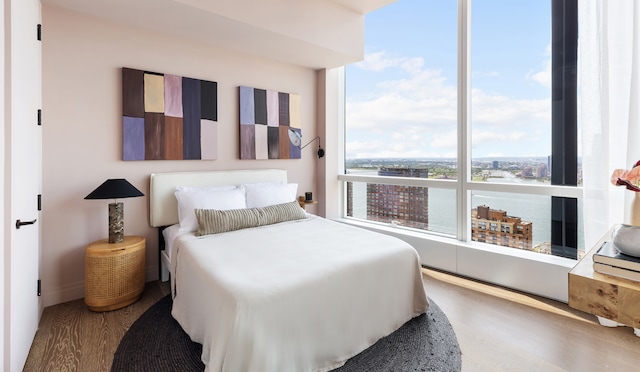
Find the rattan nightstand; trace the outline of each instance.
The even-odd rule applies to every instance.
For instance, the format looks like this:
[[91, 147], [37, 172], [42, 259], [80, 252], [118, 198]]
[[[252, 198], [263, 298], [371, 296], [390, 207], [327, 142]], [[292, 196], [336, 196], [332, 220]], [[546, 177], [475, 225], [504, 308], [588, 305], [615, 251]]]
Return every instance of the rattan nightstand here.
[[110, 244], [106, 238], [87, 245], [85, 253], [85, 302], [91, 311], [109, 311], [124, 307], [138, 300], [144, 288], [145, 280], [145, 238], [138, 236], [125, 236], [123, 242]]

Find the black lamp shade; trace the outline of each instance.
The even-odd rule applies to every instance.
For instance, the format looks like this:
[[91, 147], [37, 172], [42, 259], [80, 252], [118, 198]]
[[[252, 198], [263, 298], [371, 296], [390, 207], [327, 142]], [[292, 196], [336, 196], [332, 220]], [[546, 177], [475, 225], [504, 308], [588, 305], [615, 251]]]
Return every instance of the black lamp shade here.
[[124, 240], [124, 217], [123, 202], [117, 202], [117, 199], [144, 196], [144, 194], [124, 179], [108, 179], [83, 199], [116, 199], [116, 202], [109, 204], [109, 243], [122, 243]]
[[119, 199], [124, 198], [144, 196], [145, 195], [125, 179], [108, 179], [83, 199]]

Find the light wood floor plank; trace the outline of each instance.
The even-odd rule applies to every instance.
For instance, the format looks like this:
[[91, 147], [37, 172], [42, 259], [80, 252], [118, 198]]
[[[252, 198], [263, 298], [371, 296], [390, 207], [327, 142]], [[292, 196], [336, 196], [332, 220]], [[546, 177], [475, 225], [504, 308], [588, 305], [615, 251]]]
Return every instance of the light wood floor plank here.
[[111, 367], [113, 356], [122, 337], [135, 320], [141, 315], [152, 305], [170, 292], [168, 283], [151, 282], [146, 284], [145, 290], [139, 301], [122, 309], [101, 313], [92, 312], [87, 308], [82, 299], [61, 304], [46, 308], [44, 312], [27, 360], [24, 371], [109, 371]]
[[[629, 327], [606, 328], [599, 325], [594, 317], [572, 309], [563, 303], [518, 292], [433, 270], [423, 269], [423, 277], [427, 293], [448, 317], [456, 333], [462, 351], [463, 371], [629, 371], [636, 370], [640, 364], [640, 338], [635, 336]], [[114, 353], [124, 333], [140, 315], [169, 292], [169, 283], [149, 282], [139, 301], [123, 309], [104, 313], [93, 313], [79, 300], [46, 308], [25, 366], [25, 371], [109, 371]]]
[[448, 317], [456, 333], [462, 351], [463, 371], [635, 371], [640, 363], [640, 338], [635, 336], [629, 327], [607, 328], [599, 325], [595, 317], [570, 308], [566, 304], [431, 270], [423, 270], [425, 287], [428, 294]]

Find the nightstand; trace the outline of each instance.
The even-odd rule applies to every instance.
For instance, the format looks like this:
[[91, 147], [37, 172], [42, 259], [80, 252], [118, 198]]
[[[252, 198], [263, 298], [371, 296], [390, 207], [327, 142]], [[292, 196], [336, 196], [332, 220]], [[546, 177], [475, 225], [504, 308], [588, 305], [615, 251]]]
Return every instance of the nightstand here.
[[110, 311], [124, 307], [138, 300], [143, 291], [145, 282], [145, 267], [146, 245], [145, 238], [138, 236], [125, 236], [123, 242], [110, 244], [106, 238], [87, 245], [85, 253], [85, 302], [91, 311]]
[[300, 196], [298, 200], [299, 205], [304, 209], [306, 209], [306, 205], [315, 204], [319, 203], [318, 202], [313, 200], [306, 200], [304, 196]]
[[610, 327], [624, 325], [634, 328], [634, 333], [640, 337], [640, 282], [603, 274], [593, 270], [593, 255], [604, 242], [611, 239], [611, 231], [608, 231], [601, 239], [576, 265], [568, 274], [568, 305], [572, 308], [596, 315], [601, 325]]

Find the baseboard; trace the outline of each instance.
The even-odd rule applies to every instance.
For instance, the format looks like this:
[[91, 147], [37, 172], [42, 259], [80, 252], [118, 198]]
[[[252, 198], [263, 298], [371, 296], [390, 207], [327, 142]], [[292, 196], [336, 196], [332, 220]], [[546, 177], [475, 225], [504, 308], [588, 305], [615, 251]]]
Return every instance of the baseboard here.
[[42, 290], [43, 305], [45, 308], [51, 306], [66, 302], [72, 301], [77, 299], [84, 298], [84, 281], [80, 281], [56, 288], [51, 288], [43, 287]]
[[[47, 288], [45, 286], [42, 290], [42, 302], [44, 308], [62, 303], [84, 298], [84, 281], [80, 281], [56, 288]], [[156, 263], [155, 265], [147, 266], [145, 270], [145, 282], [148, 282], [158, 280], [158, 266]]]

